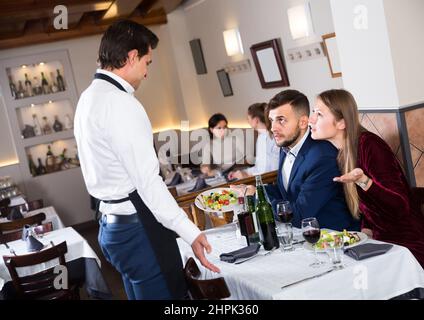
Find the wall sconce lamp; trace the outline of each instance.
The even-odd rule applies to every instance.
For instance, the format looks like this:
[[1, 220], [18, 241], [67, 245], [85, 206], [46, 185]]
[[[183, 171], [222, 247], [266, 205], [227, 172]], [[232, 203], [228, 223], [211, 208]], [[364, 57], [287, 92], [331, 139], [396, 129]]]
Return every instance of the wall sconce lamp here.
[[240, 34], [238, 29], [236, 28], [237, 29], [232, 29], [224, 31], [223, 34], [226, 51], [228, 56], [233, 56], [238, 54], [242, 54], [244, 53], [241, 39]]
[[311, 36], [313, 33], [313, 28], [311, 15], [309, 3], [305, 3], [307, 4], [300, 5], [290, 8], [287, 10], [289, 25], [291, 33], [292, 38], [295, 40]]

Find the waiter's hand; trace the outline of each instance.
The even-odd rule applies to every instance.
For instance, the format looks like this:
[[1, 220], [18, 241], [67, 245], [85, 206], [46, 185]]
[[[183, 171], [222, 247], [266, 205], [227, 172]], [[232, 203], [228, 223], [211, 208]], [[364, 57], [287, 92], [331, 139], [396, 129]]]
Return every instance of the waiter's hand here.
[[212, 249], [206, 237], [202, 232], [194, 241], [191, 246], [194, 253], [196, 257], [201, 263], [203, 266], [210, 270], [214, 272], [220, 272], [220, 269], [208, 261], [205, 256], [204, 251], [205, 249], [207, 253], [211, 253]]

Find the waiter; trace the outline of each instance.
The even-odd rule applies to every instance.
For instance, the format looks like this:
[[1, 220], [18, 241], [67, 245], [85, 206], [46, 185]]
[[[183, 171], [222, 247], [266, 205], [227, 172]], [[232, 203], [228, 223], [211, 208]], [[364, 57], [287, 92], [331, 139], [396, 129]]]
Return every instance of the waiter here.
[[134, 22], [125, 20], [114, 23], [108, 28], [101, 40], [98, 60], [102, 69], [98, 69], [91, 84], [81, 95], [75, 115], [75, 133], [84, 180], [90, 195], [100, 200], [99, 211], [102, 215], [100, 221], [99, 240], [100, 246], [106, 258], [121, 274], [128, 299], [183, 299], [186, 294], [186, 289], [181, 258], [176, 241], [176, 233], [192, 246], [193, 252], [205, 267], [215, 272], [220, 270], [205, 258], [204, 251], [210, 252], [211, 248], [205, 236], [187, 217], [183, 210], [176, 203], [159, 174], [159, 164], [153, 144], [153, 135], [150, 121], [143, 107], [133, 94], [147, 76], [147, 70], [152, 61], [152, 50], [156, 48], [158, 39], [148, 28]]

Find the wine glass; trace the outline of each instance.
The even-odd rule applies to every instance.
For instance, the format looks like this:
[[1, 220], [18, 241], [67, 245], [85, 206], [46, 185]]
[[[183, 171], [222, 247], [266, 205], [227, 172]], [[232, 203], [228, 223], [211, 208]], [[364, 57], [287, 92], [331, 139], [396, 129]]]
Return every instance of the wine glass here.
[[307, 218], [302, 220], [301, 224], [302, 232], [304, 239], [313, 246], [314, 250], [315, 262], [311, 264], [310, 265], [310, 266], [315, 268], [320, 266], [320, 265], [324, 263], [318, 259], [317, 256], [316, 248], [315, 244], [319, 241], [321, 232], [320, 231], [320, 227], [318, 222], [317, 219], [312, 217], [313, 218]]
[[279, 218], [279, 220], [283, 223], [291, 223], [293, 218], [293, 211], [289, 201], [282, 201], [278, 203], [277, 204], [276, 208], [277, 210], [277, 214]]

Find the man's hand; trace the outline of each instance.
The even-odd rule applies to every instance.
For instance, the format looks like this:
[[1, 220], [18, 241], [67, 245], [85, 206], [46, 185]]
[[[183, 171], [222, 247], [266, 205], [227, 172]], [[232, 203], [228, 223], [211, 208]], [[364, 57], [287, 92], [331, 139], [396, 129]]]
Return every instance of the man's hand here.
[[213, 250], [207, 240], [206, 236], [202, 233], [193, 241], [193, 242], [191, 246], [194, 253], [196, 257], [204, 267], [214, 272], [220, 272], [220, 269], [208, 261], [205, 256], [204, 251], [205, 249], [207, 253], [209, 253]]

